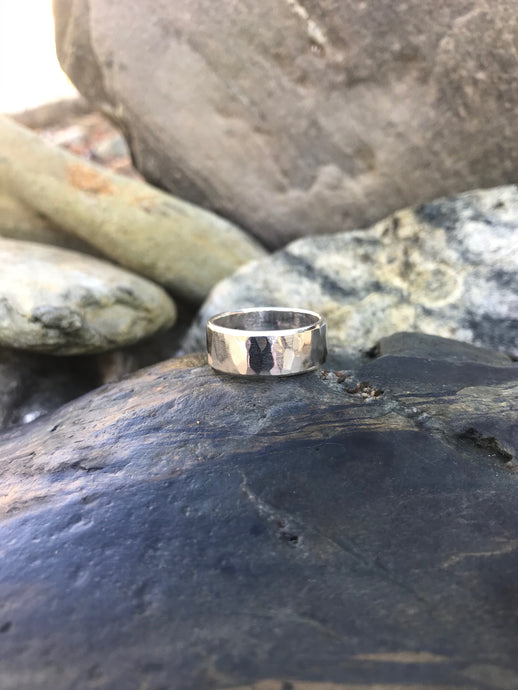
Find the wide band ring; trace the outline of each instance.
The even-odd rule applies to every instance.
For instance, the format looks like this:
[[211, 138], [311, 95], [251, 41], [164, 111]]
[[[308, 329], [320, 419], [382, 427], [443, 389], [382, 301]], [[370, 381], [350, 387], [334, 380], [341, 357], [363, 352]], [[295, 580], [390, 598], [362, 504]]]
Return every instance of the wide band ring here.
[[282, 307], [262, 307], [219, 313], [207, 321], [207, 347], [209, 364], [216, 370], [227, 374], [245, 376], [289, 376], [314, 370], [326, 360], [326, 323], [320, 315], [312, 311]]

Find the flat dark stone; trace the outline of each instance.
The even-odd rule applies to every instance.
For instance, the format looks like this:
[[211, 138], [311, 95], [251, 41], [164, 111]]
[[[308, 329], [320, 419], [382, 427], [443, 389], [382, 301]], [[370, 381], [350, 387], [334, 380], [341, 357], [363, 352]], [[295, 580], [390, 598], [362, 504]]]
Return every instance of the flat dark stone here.
[[506, 353], [475, 346], [469, 343], [455, 341], [450, 339], [423, 333], [398, 332], [388, 337], [382, 338], [373, 352], [377, 357], [388, 354], [403, 356], [421, 357], [425, 359], [437, 359], [441, 361], [476, 362], [498, 366], [508, 366], [512, 360]]
[[345, 688], [518, 688], [518, 537], [518, 477], [515, 472], [518, 366], [450, 356], [443, 341], [432, 359], [408, 334], [397, 349], [372, 360], [357, 371], [312, 374], [281, 380], [253, 381], [218, 376], [198, 358], [167, 362], [86, 395], [22, 429], [9, 430], [0, 436], [1, 483], [0, 674], [7, 688], [102, 688], [306, 690]]

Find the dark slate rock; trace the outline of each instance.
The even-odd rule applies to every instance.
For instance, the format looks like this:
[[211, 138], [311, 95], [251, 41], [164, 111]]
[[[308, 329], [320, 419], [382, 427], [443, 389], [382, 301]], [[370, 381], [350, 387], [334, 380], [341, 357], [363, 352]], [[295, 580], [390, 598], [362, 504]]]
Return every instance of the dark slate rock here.
[[[0, 438], [2, 468], [0, 673], [6, 688], [104, 688], [312, 690], [370, 687], [411, 688], [512, 688], [518, 685], [517, 511], [518, 477], [514, 471], [518, 440], [510, 431], [516, 421], [518, 367], [513, 362], [490, 363], [473, 351], [463, 361], [456, 343], [429, 342], [434, 358], [423, 352], [423, 341], [401, 336], [401, 345], [351, 371], [324, 371], [283, 380], [252, 381], [219, 376], [198, 356], [165, 362], [91, 393], [21, 430], [6, 431]], [[463, 434], [459, 425], [464, 416], [481, 437], [490, 436], [507, 449], [505, 458], [491, 446]]]
[[505, 366], [510, 364], [511, 358], [505, 353], [474, 346], [468, 343], [455, 342], [449, 339], [422, 333], [399, 332], [380, 340], [372, 354], [378, 356], [389, 354], [400, 355], [406, 355], [428, 359], [437, 359], [442, 361], [475, 362], [498, 366]]

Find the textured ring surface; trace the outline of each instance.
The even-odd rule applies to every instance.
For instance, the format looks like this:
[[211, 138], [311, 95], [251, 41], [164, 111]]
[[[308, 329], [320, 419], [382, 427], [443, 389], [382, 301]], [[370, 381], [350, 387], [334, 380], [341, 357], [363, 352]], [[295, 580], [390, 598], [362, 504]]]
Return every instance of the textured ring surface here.
[[324, 319], [318, 314], [312, 311], [282, 307], [262, 307], [221, 313], [210, 318], [207, 323], [207, 346], [209, 363], [215, 370], [228, 374], [244, 376], [289, 376], [314, 370], [326, 360], [326, 325]]

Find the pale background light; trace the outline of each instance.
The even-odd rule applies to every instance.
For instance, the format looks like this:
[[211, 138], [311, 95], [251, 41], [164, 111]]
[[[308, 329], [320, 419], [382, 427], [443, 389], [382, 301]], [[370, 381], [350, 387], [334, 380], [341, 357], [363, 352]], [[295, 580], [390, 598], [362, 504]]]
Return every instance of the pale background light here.
[[73, 97], [77, 92], [62, 71], [55, 54], [54, 36], [51, 0], [0, 0], [0, 112], [17, 112], [59, 99]]

